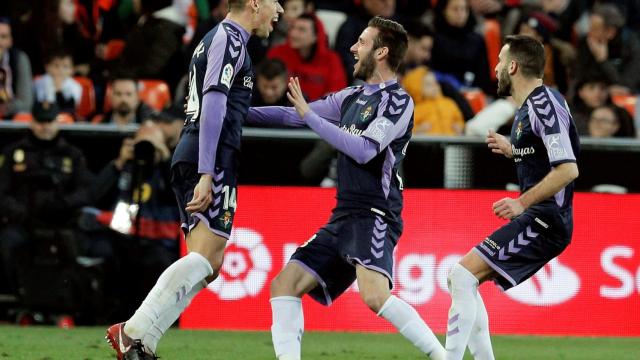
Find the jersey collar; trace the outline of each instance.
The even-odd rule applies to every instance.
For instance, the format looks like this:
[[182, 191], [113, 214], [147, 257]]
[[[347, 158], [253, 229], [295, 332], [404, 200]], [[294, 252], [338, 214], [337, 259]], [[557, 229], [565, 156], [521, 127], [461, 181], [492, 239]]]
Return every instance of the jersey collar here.
[[241, 26], [236, 22], [232, 20], [226, 19], [225, 19], [221, 22], [226, 23], [227, 23], [235, 28], [241, 34], [243, 43], [245, 44], [247, 43], [250, 36], [249, 32], [248, 32]]
[[365, 83], [363, 86], [365, 95], [370, 95], [374, 93], [379, 90], [387, 88], [396, 84], [397, 84], [397, 79], [393, 79], [387, 81], [383, 83], [379, 83], [371, 84]]

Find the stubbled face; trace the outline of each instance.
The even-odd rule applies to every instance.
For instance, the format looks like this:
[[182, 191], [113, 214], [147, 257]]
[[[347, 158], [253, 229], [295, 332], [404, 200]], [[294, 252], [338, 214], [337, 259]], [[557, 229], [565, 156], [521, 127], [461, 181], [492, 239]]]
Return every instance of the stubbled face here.
[[498, 86], [497, 95], [505, 97], [511, 95], [512, 91], [512, 82], [509, 73], [509, 69], [511, 66], [511, 60], [509, 59], [508, 50], [509, 46], [505, 44], [502, 48], [499, 54], [499, 61], [495, 68], [496, 76], [498, 80]]
[[49, 141], [54, 139], [57, 135], [59, 131], [59, 127], [56, 121], [47, 122], [43, 122], [31, 121], [31, 128], [32, 132], [37, 139], [45, 141]]
[[289, 30], [289, 40], [292, 48], [297, 49], [304, 49], [312, 47], [315, 43], [317, 38], [313, 28], [313, 22], [309, 19], [299, 19], [294, 20]]
[[267, 78], [259, 75], [257, 78], [257, 86], [260, 93], [263, 99], [266, 104], [274, 104], [283, 96], [286, 91], [287, 87], [287, 81], [286, 77], [278, 76], [272, 79]]
[[374, 56], [373, 44], [378, 34], [378, 29], [371, 27], [367, 27], [362, 33], [355, 44], [350, 49], [351, 53], [353, 54], [356, 61], [354, 68], [353, 77], [366, 81], [372, 77], [376, 69], [376, 62]]
[[66, 24], [70, 24], [74, 23], [75, 19], [75, 4], [73, 0], [60, 0], [59, 7], [59, 17], [62, 21], [62, 22]]
[[133, 112], [137, 109], [139, 102], [138, 93], [135, 82], [131, 80], [115, 80], [112, 85], [112, 102], [113, 110], [119, 114], [124, 116]]
[[2, 55], [7, 49], [11, 48], [12, 44], [12, 38], [11, 29], [9, 25], [7, 24], [0, 24], [0, 55]]
[[46, 72], [51, 75], [55, 79], [65, 79], [72, 76], [73, 72], [73, 64], [70, 56], [65, 57], [52, 59], [46, 66]]
[[256, 35], [263, 38], [267, 38], [274, 28], [274, 24], [278, 21], [279, 17], [284, 11], [278, 0], [257, 0], [258, 6], [259, 6], [255, 15], [254, 21], [257, 26], [255, 31]]
[[424, 36], [420, 38], [414, 38], [410, 37], [409, 39], [406, 58], [408, 63], [419, 64], [423, 64], [431, 59], [431, 53], [433, 45], [433, 38], [429, 36]]
[[587, 83], [580, 87], [578, 94], [581, 99], [587, 107], [594, 108], [599, 107], [605, 105], [608, 97], [608, 90], [605, 84], [597, 82], [593, 82], [591, 83]]
[[394, 15], [396, 4], [396, 0], [363, 0], [363, 5], [367, 12], [373, 16], [381, 16], [386, 18], [390, 18]]
[[590, 136], [595, 137], [612, 137], [619, 130], [620, 124], [615, 113], [609, 108], [604, 107], [596, 109], [592, 112], [588, 125], [588, 129]]
[[444, 15], [445, 19], [449, 25], [460, 28], [464, 27], [467, 22], [469, 15], [469, 8], [467, 0], [450, 0], [444, 10]]

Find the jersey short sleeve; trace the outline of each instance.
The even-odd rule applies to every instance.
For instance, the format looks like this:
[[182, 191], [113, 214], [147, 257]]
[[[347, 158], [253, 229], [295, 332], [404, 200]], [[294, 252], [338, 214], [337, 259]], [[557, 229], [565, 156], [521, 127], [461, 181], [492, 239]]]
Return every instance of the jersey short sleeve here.
[[245, 50], [243, 48], [241, 35], [233, 28], [225, 24], [221, 24], [221, 26], [213, 37], [207, 53], [207, 66], [203, 86], [203, 94], [211, 90], [216, 90], [228, 94], [236, 75], [242, 66], [243, 58], [242, 54]]

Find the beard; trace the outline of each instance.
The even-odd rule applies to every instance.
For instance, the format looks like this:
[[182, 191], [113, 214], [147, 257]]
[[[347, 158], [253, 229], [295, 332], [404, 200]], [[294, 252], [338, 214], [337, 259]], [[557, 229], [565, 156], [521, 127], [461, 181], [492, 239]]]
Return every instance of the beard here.
[[358, 79], [366, 81], [373, 76], [375, 69], [376, 63], [375, 65], [375, 60], [373, 56], [373, 51], [370, 51], [365, 57], [360, 59], [360, 66], [358, 70], [354, 70], [353, 76]]
[[498, 96], [507, 97], [511, 95], [512, 89], [512, 85], [511, 80], [506, 70], [507, 69], [505, 69], [498, 74], [498, 85], [497, 94]]
[[125, 116], [129, 115], [132, 111], [132, 109], [128, 104], [124, 103], [119, 103], [114, 109], [114, 110], [117, 114], [121, 116]]

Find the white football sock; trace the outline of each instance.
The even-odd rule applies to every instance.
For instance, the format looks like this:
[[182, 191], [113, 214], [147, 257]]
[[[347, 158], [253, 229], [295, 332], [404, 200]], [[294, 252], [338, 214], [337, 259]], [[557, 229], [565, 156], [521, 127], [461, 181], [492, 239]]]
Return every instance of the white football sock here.
[[126, 334], [133, 339], [142, 339], [152, 325], [170, 309], [180, 302], [195, 285], [207, 277], [213, 274], [213, 270], [208, 260], [203, 256], [195, 252], [192, 252], [184, 257], [176, 261], [162, 273], [157, 282], [133, 316], [127, 321], [124, 329]]
[[272, 311], [272, 326], [271, 328], [273, 344], [276, 356], [280, 360], [300, 360], [301, 356], [301, 342], [304, 326], [304, 319], [301, 300], [300, 298], [291, 296], [278, 296], [270, 299]]
[[428, 354], [431, 359], [440, 360], [444, 360], [446, 355], [445, 350], [431, 330], [413, 307], [392, 294], [383, 305], [377, 315], [380, 316], [392, 323], [400, 333], [424, 353]]
[[448, 285], [452, 301], [448, 316], [448, 325], [446, 341], [447, 360], [462, 360], [468, 343], [472, 328], [476, 320], [477, 308], [476, 293], [477, 295], [478, 279], [460, 264], [455, 264], [448, 276]]
[[477, 291], [476, 301], [477, 309], [475, 322], [472, 329], [468, 344], [469, 349], [472, 355], [475, 360], [494, 360], [495, 358], [493, 353], [489, 330], [489, 322], [488, 315], [479, 291]]
[[158, 342], [169, 328], [178, 318], [190, 303], [193, 298], [204, 288], [208, 285], [206, 280], [202, 280], [194, 285], [190, 292], [185, 296], [174, 306], [167, 311], [152, 325], [144, 336], [141, 342], [146, 346], [144, 347], [153, 353], [156, 352]]

